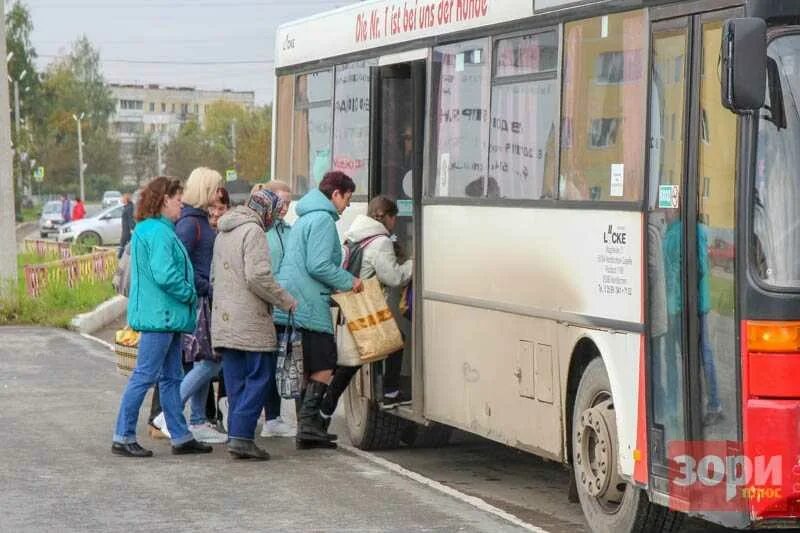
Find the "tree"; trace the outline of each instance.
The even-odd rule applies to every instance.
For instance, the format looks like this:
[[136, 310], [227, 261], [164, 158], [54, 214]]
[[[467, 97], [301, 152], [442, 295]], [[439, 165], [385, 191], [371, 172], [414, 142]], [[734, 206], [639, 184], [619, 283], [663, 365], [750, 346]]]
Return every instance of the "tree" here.
[[170, 141], [166, 148], [166, 174], [186, 180], [193, 169], [202, 166], [208, 167], [224, 173], [230, 161], [230, 155], [224, 146], [214, 141], [204, 132], [196, 121], [190, 121], [183, 126], [177, 136]]
[[159, 170], [156, 168], [158, 163], [157, 149], [157, 138], [151, 133], [142, 133], [137, 136], [133, 149], [132, 158], [133, 156], [133, 173], [136, 178], [137, 185], [141, 185], [144, 180], [158, 174]]

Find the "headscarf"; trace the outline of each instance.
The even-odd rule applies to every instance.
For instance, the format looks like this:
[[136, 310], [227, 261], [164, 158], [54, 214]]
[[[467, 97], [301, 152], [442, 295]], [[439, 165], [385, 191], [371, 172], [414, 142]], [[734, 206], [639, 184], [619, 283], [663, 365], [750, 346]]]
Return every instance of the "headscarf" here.
[[284, 202], [277, 194], [263, 188], [252, 193], [247, 203], [247, 207], [257, 213], [262, 221], [265, 231], [269, 230], [273, 224], [274, 220], [274, 215], [280, 212]]

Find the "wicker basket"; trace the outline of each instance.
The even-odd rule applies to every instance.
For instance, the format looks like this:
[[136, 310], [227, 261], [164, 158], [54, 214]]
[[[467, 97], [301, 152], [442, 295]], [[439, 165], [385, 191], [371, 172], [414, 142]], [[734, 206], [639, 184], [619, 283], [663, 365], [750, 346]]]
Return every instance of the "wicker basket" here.
[[117, 370], [121, 375], [129, 376], [132, 372], [136, 365], [136, 362], [138, 347], [134, 346], [135, 347], [126, 346], [115, 342], [115, 350], [117, 357]]

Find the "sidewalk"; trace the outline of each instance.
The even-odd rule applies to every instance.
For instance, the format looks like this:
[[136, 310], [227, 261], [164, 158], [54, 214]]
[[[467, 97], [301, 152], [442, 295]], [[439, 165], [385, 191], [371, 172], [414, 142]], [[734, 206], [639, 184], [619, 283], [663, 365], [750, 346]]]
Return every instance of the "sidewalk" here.
[[127, 531], [254, 530], [381, 531], [386, 530], [515, 531], [511, 524], [343, 451], [296, 451], [290, 439], [256, 439], [274, 455], [272, 461], [259, 463], [231, 460], [221, 445], [211, 455], [183, 457], [170, 455], [168, 442], [150, 440], [144, 431], [145, 417], [140, 418], [140, 443], [156, 452], [153, 459], [136, 460], [110, 455], [111, 434], [125, 378], [115, 372], [113, 353], [94, 342], [64, 330], [13, 327], [0, 329], [0, 390], [4, 435], [0, 442], [0, 476], [3, 480], [0, 520], [0, 531]]

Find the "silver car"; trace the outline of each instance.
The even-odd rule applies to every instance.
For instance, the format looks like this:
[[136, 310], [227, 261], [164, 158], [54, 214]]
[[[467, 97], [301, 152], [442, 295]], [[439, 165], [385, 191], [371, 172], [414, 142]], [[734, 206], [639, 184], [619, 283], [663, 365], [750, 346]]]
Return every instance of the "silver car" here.
[[61, 227], [57, 238], [59, 242], [73, 242], [87, 246], [114, 245], [120, 243], [122, 227], [121, 222], [124, 205], [116, 205], [106, 209], [93, 216], [65, 224]]
[[64, 220], [62, 216], [61, 209], [62, 205], [61, 201], [56, 200], [54, 201], [48, 201], [43, 207], [39, 223], [40, 236], [43, 238], [47, 238], [50, 234], [57, 234], [61, 225], [63, 224]]
[[119, 204], [121, 201], [122, 194], [118, 191], [105, 191], [103, 195], [102, 202], [102, 208], [107, 208]]

